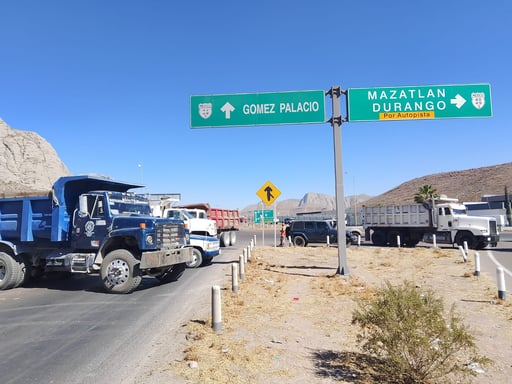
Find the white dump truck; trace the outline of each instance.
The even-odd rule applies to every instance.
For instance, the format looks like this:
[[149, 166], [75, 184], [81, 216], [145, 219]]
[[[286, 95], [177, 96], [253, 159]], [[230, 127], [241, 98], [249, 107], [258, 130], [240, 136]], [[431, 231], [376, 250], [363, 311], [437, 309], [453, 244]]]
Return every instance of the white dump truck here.
[[371, 240], [373, 244], [380, 246], [395, 246], [399, 245], [414, 247], [421, 241], [432, 242], [435, 234], [436, 243], [444, 244], [463, 245], [465, 241], [470, 249], [482, 249], [487, 246], [496, 246], [499, 240], [496, 219], [491, 217], [484, 217], [468, 216], [464, 205], [458, 203], [457, 199], [443, 197], [429, 200], [422, 204], [363, 206], [363, 218], [366, 240]]

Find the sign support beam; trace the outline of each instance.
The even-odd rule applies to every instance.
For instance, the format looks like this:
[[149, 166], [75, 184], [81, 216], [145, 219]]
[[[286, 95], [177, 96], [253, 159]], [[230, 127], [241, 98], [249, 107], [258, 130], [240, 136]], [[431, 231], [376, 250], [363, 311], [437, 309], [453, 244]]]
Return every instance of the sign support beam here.
[[333, 128], [334, 154], [335, 180], [336, 217], [337, 224], [338, 250], [338, 268], [336, 274], [348, 276], [349, 272], [347, 261], [346, 234], [344, 193], [343, 178], [342, 153], [341, 132], [341, 125], [343, 121], [341, 114], [340, 99], [341, 93], [346, 94], [346, 91], [342, 91], [340, 86], [333, 86], [327, 93], [332, 97], [332, 118], [329, 120]]

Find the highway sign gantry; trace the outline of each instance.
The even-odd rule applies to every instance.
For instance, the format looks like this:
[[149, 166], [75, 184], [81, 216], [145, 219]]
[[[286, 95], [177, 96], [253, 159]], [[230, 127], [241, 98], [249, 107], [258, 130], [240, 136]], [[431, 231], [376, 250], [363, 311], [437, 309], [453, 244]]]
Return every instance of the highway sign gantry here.
[[260, 198], [266, 205], [270, 205], [280, 196], [281, 192], [269, 181], [267, 181], [256, 193]]
[[348, 121], [372, 121], [429, 119], [448, 118], [475, 118], [492, 116], [491, 92], [489, 84], [466, 84], [462, 85], [440, 85], [370, 88], [352, 88], [347, 90], [347, 103]]
[[325, 123], [325, 92], [321, 90], [308, 90], [304, 91], [274, 92], [247, 94], [196, 95], [190, 97], [190, 120], [192, 128], [269, 125], [296, 124]]

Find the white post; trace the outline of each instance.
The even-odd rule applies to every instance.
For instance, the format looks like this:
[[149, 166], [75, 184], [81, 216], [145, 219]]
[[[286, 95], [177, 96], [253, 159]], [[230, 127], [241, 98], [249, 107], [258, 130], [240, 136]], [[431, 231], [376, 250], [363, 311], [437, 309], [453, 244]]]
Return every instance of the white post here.
[[357, 246], [360, 247], [361, 243], [361, 237], [358, 233], [357, 236], [357, 240], [358, 238], [357, 242]]
[[258, 236], [254, 235], [253, 244], [252, 242], [253, 246], [256, 246], [256, 241], [257, 237]]
[[437, 248], [436, 237], [436, 235], [434, 234], [432, 235], [433, 243], [433, 247], [436, 248]]
[[247, 248], [244, 248], [243, 251], [243, 255], [244, 263], [247, 263], [248, 258], [247, 255]]
[[239, 265], [240, 279], [243, 280], [245, 279], [245, 267], [244, 262], [243, 255], [240, 255], [239, 258]]
[[216, 285], [212, 285], [212, 327], [215, 333], [220, 333], [222, 330], [222, 322], [221, 307], [221, 303], [220, 286]]
[[497, 276], [498, 294], [498, 298], [504, 301], [505, 301], [506, 295], [506, 289], [505, 282], [504, 271], [503, 267], [499, 266], [501, 267], [497, 267], [496, 272]]
[[234, 294], [238, 293], [238, 264], [236, 263], [232, 263], [232, 290]]
[[480, 256], [478, 252], [475, 252], [474, 257], [475, 266], [475, 270], [474, 275], [476, 276], [480, 276]]
[[397, 245], [399, 249], [401, 246], [401, 240], [400, 235], [397, 235]]
[[469, 249], [468, 250], [468, 245], [467, 241], [464, 241], [463, 244], [466, 255], [468, 255]]
[[459, 249], [463, 258], [464, 262], [467, 262], [467, 256], [463, 247], [464, 246], [459, 246]]
[[327, 247], [331, 246], [330, 245], [330, 237], [328, 236], [326, 237]]

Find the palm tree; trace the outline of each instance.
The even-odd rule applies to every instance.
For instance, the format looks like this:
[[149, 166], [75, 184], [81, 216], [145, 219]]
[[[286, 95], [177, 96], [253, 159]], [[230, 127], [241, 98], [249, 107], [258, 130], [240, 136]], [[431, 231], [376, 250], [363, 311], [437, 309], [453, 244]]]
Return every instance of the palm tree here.
[[429, 199], [437, 197], [439, 197], [437, 190], [430, 185], [425, 185], [421, 187], [420, 187], [414, 197], [414, 201], [417, 203], [422, 203]]

